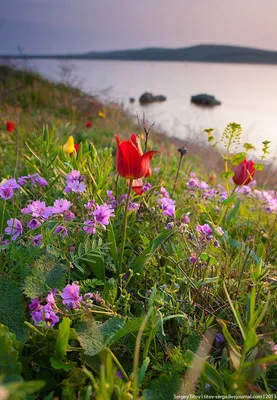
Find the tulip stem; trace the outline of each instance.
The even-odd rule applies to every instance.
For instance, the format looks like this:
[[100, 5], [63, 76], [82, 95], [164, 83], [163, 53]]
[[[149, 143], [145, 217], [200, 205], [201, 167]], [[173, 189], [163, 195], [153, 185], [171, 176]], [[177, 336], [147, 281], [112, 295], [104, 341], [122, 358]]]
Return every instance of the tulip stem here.
[[123, 226], [123, 230], [122, 245], [120, 254], [119, 265], [119, 273], [123, 272], [122, 271], [122, 265], [125, 247], [126, 237], [127, 221], [127, 217], [128, 209], [130, 198], [132, 187], [133, 180], [131, 179], [129, 183], [129, 186], [126, 201], [124, 213]]

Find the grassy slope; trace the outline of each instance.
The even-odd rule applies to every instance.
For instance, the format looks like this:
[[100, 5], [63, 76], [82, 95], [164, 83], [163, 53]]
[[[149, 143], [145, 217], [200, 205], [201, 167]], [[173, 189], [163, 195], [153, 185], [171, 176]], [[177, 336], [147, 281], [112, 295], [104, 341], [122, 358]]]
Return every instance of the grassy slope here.
[[[219, 330], [218, 316], [227, 322], [232, 334], [241, 347], [244, 342], [223, 288], [225, 282], [233, 301], [237, 301], [244, 321], [248, 318], [247, 306], [250, 292], [256, 286], [257, 295], [253, 302], [256, 306], [265, 304], [267, 293], [272, 290], [270, 306], [266, 311], [266, 318], [256, 331], [260, 334], [276, 330], [276, 286], [274, 282], [276, 259], [276, 219], [274, 214], [266, 213], [263, 204], [246, 196], [232, 211], [232, 205], [225, 207], [222, 203], [203, 199], [201, 193], [186, 190], [190, 171], [204, 172], [200, 179], [206, 178], [214, 171], [207, 166], [208, 161], [212, 164], [212, 158], [205, 158], [205, 154], [215, 153], [195, 147], [184, 163], [175, 195], [178, 207], [177, 215], [173, 222], [180, 229], [170, 243], [157, 251], [138, 276], [130, 284], [133, 294], [125, 293], [126, 309], [121, 304], [123, 297], [118, 298], [116, 311], [131, 318], [142, 315], [144, 304], [137, 296], [138, 291], [146, 292], [156, 283], [158, 289], [166, 283], [171, 291], [163, 295], [158, 291], [159, 300], [157, 304], [165, 315], [186, 313], [189, 323], [180, 324], [170, 321], [165, 325], [165, 336], [158, 332], [155, 346], [151, 346], [151, 364], [142, 387], [149, 388], [156, 377], [178, 371], [182, 374], [187, 361], [183, 356], [185, 350], [195, 350], [195, 346], [190, 346], [188, 338], [193, 339], [193, 335], [202, 335], [210, 324]], [[89, 189], [85, 196], [106, 196], [106, 189], [115, 189], [114, 160], [102, 147], [114, 145], [114, 133], [119, 132], [126, 136], [137, 127], [118, 107], [96, 103], [80, 92], [61, 85], [54, 85], [28, 72], [20, 72], [6, 68], [0, 69], [2, 98], [0, 107], [1, 163], [1, 177], [13, 176], [17, 144], [20, 151], [17, 173], [37, 171], [50, 182], [56, 182], [45, 190], [39, 189], [39, 195], [51, 205], [64, 186], [64, 176], [70, 169], [70, 163], [88, 177], [94, 175], [96, 185], [88, 179]], [[133, 256], [139, 255], [156, 234], [164, 231], [166, 219], [161, 213], [154, 196], [146, 195], [141, 202], [141, 212], [130, 215], [125, 262], [129, 263]], [[86, 146], [83, 157], [69, 158], [61, 152], [55, 160], [51, 162], [55, 149], [55, 141], [51, 142], [53, 149], [47, 153], [47, 163], [43, 163], [26, 149], [24, 142], [29, 141], [39, 156], [44, 156], [41, 146], [42, 127], [45, 123], [55, 128], [58, 136], [56, 145], [61, 145], [69, 134], [73, 133], [78, 142], [87, 138], [95, 144], [98, 154], [94, 159]], [[162, 184], [171, 192], [179, 156], [174, 145], [161, 136], [154, 135], [150, 146], [163, 150], [161, 157], [154, 157], [153, 167], [159, 166], [162, 170], [151, 178], [152, 184], [159, 189]], [[220, 249], [204, 247], [194, 239], [196, 224], [212, 221], [215, 226], [225, 222], [224, 228], [229, 235], [222, 241]], [[15, 246], [12, 255], [13, 279], [21, 284], [22, 278], [18, 264], [23, 263], [28, 255], [31, 267], [39, 255], [43, 254], [44, 248], [33, 248], [26, 238], [26, 247]], [[129, 371], [134, 350], [121, 342], [113, 349]], [[20, 215], [19, 211], [29, 199], [29, 193], [22, 192], [17, 199], [18, 205], [11, 201], [6, 204], [11, 215]], [[119, 210], [114, 222], [116, 237], [119, 244], [122, 238], [122, 214]], [[82, 244], [84, 232], [80, 229], [77, 233], [70, 236], [66, 247]], [[189, 228], [180, 226], [181, 214], [189, 211], [192, 222]], [[195, 268], [188, 262], [190, 254], [195, 252], [203, 257]], [[4, 128], [6, 120], [13, 120], [17, 127], [15, 133], [7, 133]], [[67, 255], [67, 250], [48, 234], [49, 244]], [[213, 362], [215, 366], [225, 362], [220, 350], [216, 349]], [[267, 268], [264, 275], [258, 273], [258, 257], [261, 257]], [[122, 178], [119, 182], [119, 195], [126, 192], [126, 182]], [[101, 108], [108, 116], [103, 120], [96, 114]], [[86, 120], [93, 121], [93, 128], [85, 129]], [[10, 271], [10, 260], [6, 257], [5, 271]], [[181, 288], [176, 295], [174, 285], [177, 281]], [[108, 276], [117, 278], [113, 271], [108, 270]], [[252, 347], [253, 336], [251, 331], [248, 337]], [[34, 350], [34, 356], [39, 360], [40, 353]], [[206, 252], [212, 256], [207, 262]], [[193, 286], [188, 285], [188, 274]], [[71, 227], [72, 231], [78, 229], [77, 225]], [[215, 280], [204, 282], [207, 277]], [[48, 162], [52, 163], [51, 168], [47, 168]], [[109, 260], [107, 251], [105, 261]], [[126, 311], [130, 305], [131, 312]], [[144, 340], [143, 349], [147, 347]], [[80, 205], [76, 202], [77, 211]]]

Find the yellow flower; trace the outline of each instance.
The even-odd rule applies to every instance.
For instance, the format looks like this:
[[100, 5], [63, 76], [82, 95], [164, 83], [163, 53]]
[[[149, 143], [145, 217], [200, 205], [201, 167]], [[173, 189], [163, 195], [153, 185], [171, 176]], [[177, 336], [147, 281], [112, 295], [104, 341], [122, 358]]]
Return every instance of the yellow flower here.
[[76, 151], [74, 145], [74, 138], [71, 134], [68, 138], [67, 142], [63, 145], [63, 149], [65, 153], [66, 152], [69, 155], [75, 152]]
[[106, 114], [102, 111], [99, 111], [98, 114], [99, 117], [105, 119], [106, 118]]

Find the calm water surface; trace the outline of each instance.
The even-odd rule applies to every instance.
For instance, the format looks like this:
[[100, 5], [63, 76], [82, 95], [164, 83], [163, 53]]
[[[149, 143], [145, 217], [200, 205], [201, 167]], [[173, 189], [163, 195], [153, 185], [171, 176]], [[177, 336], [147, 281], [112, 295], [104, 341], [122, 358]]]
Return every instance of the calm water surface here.
[[[192, 136], [199, 140], [206, 140], [203, 129], [213, 127], [219, 135], [229, 122], [236, 122], [242, 125], [244, 133], [243, 142], [251, 142], [256, 146], [259, 155], [263, 139], [272, 141], [272, 156], [277, 148], [277, 66], [197, 63], [165, 62], [86, 61], [75, 61], [70, 63], [74, 68], [72, 75], [79, 80], [82, 89], [98, 96], [102, 99], [123, 103], [126, 109], [135, 115], [145, 113], [149, 122], [155, 121], [157, 126], [171, 135], [184, 139]], [[39, 72], [53, 80], [60, 80], [61, 62], [50, 60], [38, 60], [30, 62]], [[194, 105], [189, 102], [192, 94], [207, 93], [213, 95], [222, 102], [221, 106], [205, 109]], [[156, 103], [146, 106], [140, 106], [137, 100], [144, 91], [149, 91], [155, 94], [162, 94], [167, 97], [167, 101], [162, 103]], [[133, 104], [129, 103], [129, 97], [135, 97], [137, 101]]]

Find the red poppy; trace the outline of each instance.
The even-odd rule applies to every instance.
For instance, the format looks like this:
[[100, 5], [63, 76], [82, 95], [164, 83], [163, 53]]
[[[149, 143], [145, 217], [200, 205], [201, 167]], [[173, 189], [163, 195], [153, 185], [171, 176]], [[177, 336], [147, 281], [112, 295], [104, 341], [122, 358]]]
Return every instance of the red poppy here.
[[87, 121], [86, 124], [87, 129], [88, 128], [92, 127], [92, 122], [91, 121]]
[[239, 164], [236, 168], [234, 172], [233, 180], [236, 185], [248, 185], [252, 180], [254, 176], [256, 171], [255, 166], [255, 162], [251, 160], [252, 161], [248, 161], [245, 159], [244, 161]]
[[75, 151], [78, 152], [79, 146], [80, 148], [80, 144], [76, 143], [77, 144], [74, 144]]
[[141, 147], [140, 142], [139, 136], [132, 134], [130, 140], [125, 140], [120, 142], [118, 135], [115, 135], [116, 139], [117, 146], [116, 159], [116, 166], [118, 174], [128, 180], [133, 179], [132, 187], [135, 192], [142, 195], [142, 190], [143, 184], [141, 178], [146, 177], [151, 175], [150, 162], [154, 154], [159, 152], [157, 151], [149, 151], [143, 154]]
[[13, 132], [15, 127], [15, 124], [13, 122], [9, 121], [6, 123], [6, 130], [9, 132]]

